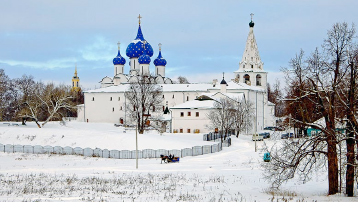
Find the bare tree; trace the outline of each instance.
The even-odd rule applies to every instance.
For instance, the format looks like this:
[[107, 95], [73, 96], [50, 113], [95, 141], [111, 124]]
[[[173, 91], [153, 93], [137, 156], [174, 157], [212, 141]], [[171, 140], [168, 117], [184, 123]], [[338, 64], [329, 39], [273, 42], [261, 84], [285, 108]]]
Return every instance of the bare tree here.
[[186, 77], [180, 76], [177, 78], [179, 84], [189, 84], [189, 82]]
[[225, 140], [229, 130], [233, 127], [232, 121], [231, 118], [232, 114], [231, 109], [233, 109], [233, 102], [231, 99], [227, 98], [220, 98], [219, 101], [213, 100], [215, 101], [214, 103], [213, 110], [212, 110], [207, 114], [207, 118], [210, 120], [210, 124], [207, 125], [208, 128], [212, 130], [218, 129], [218, 130], [221, 134], [221, 141]]
[[[305, 180], [319, 159], [325, 158], [328, 167], [329, 195], [336, 194], [339, 190], [339, 173], [337, 149], [337, 145], [341, 146], [341, 143], [344, 138], [341, 133], [336, 131], [338, 124], [342, 119], [344, 108], [340, 101], [340, 92], [339, 88], [343, 86], [347, 73], [347, 67], [345, 63], [347, 59], [347, 49], [353, 40], [355, 32], [354, 25], [351, 29], [346, 23], [338, 23], [333, 25], [332, 29], [328, 31], [323, 47], [323, 53], [319, 53], [318, 48], [307, 60], [303, 61], [303, 51], [291, 62], [292, 69], [286, 69], [288, 85], [291, 91], [288, 96], [287, 101], [291, 102], [291, 106], [296, 106], [295, 111], [295, 122], [299, 123], [303, 126], [308, 126], [320, 130], [320, 134], [315, 137], [289, 144], [285, 144], [281, 147], [273, 148], [272, 153], [272, 164], [266, 168], [267, 178], [272, 179], [274, 183], [279, 184], [286, 180], [291, 179], [295, 173], [299, 175]], [[324, 118], [322, 123], [313, 123], [313, 120], [320, 117]], [[271, 167], [277, 167], [275, 171], [268, 172], [274, 168]], [[298, 105], [294, 103], [301, 103]]]
[[129, 118], [137, 124], [139, 134], [143, 134], [146, 126], [150, 126], [150, 117], [153, 120], [158, 120], [158, 116], [162, 111], [161, 109], [163, 100], [162, 95], [162, 89], [159, 85], [155, 83], [154, 78], [150, 76], [137, 76], [137, 81], [131, 82], [125, 94], [128, 103], [126, 107]]
[[252, 123], [254, 116], [254, 111], [253, 105], [250, 101], [242, 102], [242, 100], [237, 99], [233, 104], [231, 111], [231, 115], [232, 125], [233, 127], [236, 131], [236, 136], [238, 139], [239, 134], [243, 131], [252, 129]]

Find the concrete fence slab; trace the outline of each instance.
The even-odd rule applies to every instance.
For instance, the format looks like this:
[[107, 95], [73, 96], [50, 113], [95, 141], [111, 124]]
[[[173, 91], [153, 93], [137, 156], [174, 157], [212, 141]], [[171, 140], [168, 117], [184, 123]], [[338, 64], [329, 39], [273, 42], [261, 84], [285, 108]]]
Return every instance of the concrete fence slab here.
[[176, 157], [181, 157], [181, 150], [173, 149], [175, 150], [169, 150], [169, 154], [171, 154], [175, 156]]
[[47, 146], [49, 145], [45, 146], [44, 145], [44, 149], [43, 147], [45, 153], [51, 154], [49, 153], [54, 153], [54, 148], [51, 146]]
[[93, 156], [98, 157], [103, 157], [102, 150], [98, 148], [97, 148], [93, 150]]
[[155, 158], [155, 150], [150, 149], [146, 149], [142, 151], [142, 157], [145, 158]]
[[211, 153], [211, 145], [204, 145], [202, 150], [203, 154], [207, 154]]
[[203, 154], [202, 151], [202, 147], [200, 146], [196, 146], [192, 147], [193, 154], [191, 155], [193, 156], [202, 155]]
[[56, 146], [54, 147], [53, 148], [53, 153], [56, 154], [63, 154], [63, 148], [60, 146]]
[[211, 146], [211, 149], [212, 153], [218, 152], [219, 150], [218, 144], [215, 144]]
[[128, 150], [122, 150], [121, 152], [120, 150], [120, 154], [119, 158], [122, 159], [130, 159], [131, 157], [131, 152]]
[[120, 157], [120, 152], [117, 150], [110, 150], [110, 158], [119, 159]]
[[74, 154], [77, 155], [83, 155], [84, 153], [83, 149], [81, 147], [78, 147], [74, 148]]
[[[136, 150], [132, 150], [134, 151], [131, 151], [131, 159], [136, 159]], [[142, 159], [143, 158], [142, 153], [142, 151], [140, 150], [138, 150], [138, 159]]]
[[19, 153], [23, 153], [25, 151], [23, 149], [25, 148], [21, 145], [14, 145], [13, 150], [13, 152]]
[[103, 151], [102, 149], [102, 157], [105, 158], [109, 158], [110, 156], [110, 151], [108, 149], [104, 149]]
[[5, 152], [9, 153], [13, 153], [14, 151], [14, 145], [8, 144], [6, 144], [4, 149], [5, 151]]
[[39, 145], [35, 145], [34, 148], [34, 154], [42, 154], [46, 153], [44, 149], [45, 148]]
[[86, 148], [82, 150], [84, 151], [83, 152], [84, 156], [91, 157], [93, 157], [94, 154], [94, 150], [90, 148]]
[[193, 155], [192, 148], [185, 148], [181, 150], [181, 157], [192, 156]]
[[73, 155], [74, 153], [73, 148], [68, 146], [67, 146], [63, 148], [63, 154], [69, 155]]
[[24, 147], [23, 145], [24, 151], [22, 152], [26, 153], [29, 153], [34, 154], [34, 147], [30, 145], [25, 145]]
[[0, 145], [0, 152], [5, 152], [5, 145], [1, 144]]

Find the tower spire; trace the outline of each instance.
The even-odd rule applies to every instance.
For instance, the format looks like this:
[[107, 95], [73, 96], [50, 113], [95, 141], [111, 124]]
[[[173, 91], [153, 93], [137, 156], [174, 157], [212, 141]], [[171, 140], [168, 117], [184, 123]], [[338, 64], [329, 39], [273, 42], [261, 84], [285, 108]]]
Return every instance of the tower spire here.
[[253, 19], [254, 14], [252, 13], [250, 14], [251, 18], [251, 21], [252, 23]]

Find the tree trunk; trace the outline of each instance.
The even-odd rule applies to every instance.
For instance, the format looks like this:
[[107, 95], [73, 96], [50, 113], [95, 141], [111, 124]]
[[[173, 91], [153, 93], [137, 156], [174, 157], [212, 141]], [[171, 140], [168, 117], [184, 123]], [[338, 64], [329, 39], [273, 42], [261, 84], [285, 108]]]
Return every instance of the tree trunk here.
[[354, 144], [354, 134], [352, 130], [352, 127], [348, 121], [347, 129], [348, 135], [348, 139], [346, 140], [347, 146], [347, 160], [346, 179], [346, 192], [347, 196], [351, 197], [353, 196], [354, 188], [354, 163], [355, 159]]
[[333, 137], [329, 137], [328, 140], [328, 155], [327, 153], [328, 161], [328, 174], [329, 186], [329, 190], [328, 194], [331, 195], [333, 195], [337, 193], [338, 191], [338, 162], [337, 155], [336, 142], [331, 138]]

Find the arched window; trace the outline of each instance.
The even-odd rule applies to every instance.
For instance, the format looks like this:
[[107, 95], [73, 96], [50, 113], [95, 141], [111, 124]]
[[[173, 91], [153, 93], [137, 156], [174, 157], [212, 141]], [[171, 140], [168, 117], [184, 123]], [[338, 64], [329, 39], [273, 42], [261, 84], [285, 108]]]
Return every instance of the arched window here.
[[188, 95], [186, 101], [189, 101], [189, 97]]
[[251, 77], [247, 74], [245, 74], [244, 77], [244, 81], [247, 85], [251, 85], [250, 78]]
[[253, 65], [251, 65], [251, 68], [253, 68]]
[[258, 74], [256, 76], [256, 86], [261, 86], [261, 76], [262, 75]]
[[235, 82], [239, 82], [240, 80], [240, 75], [238, 74], [235, 79]]
[[245, 65], [243, 65], [243, 68], [245, 68]]

